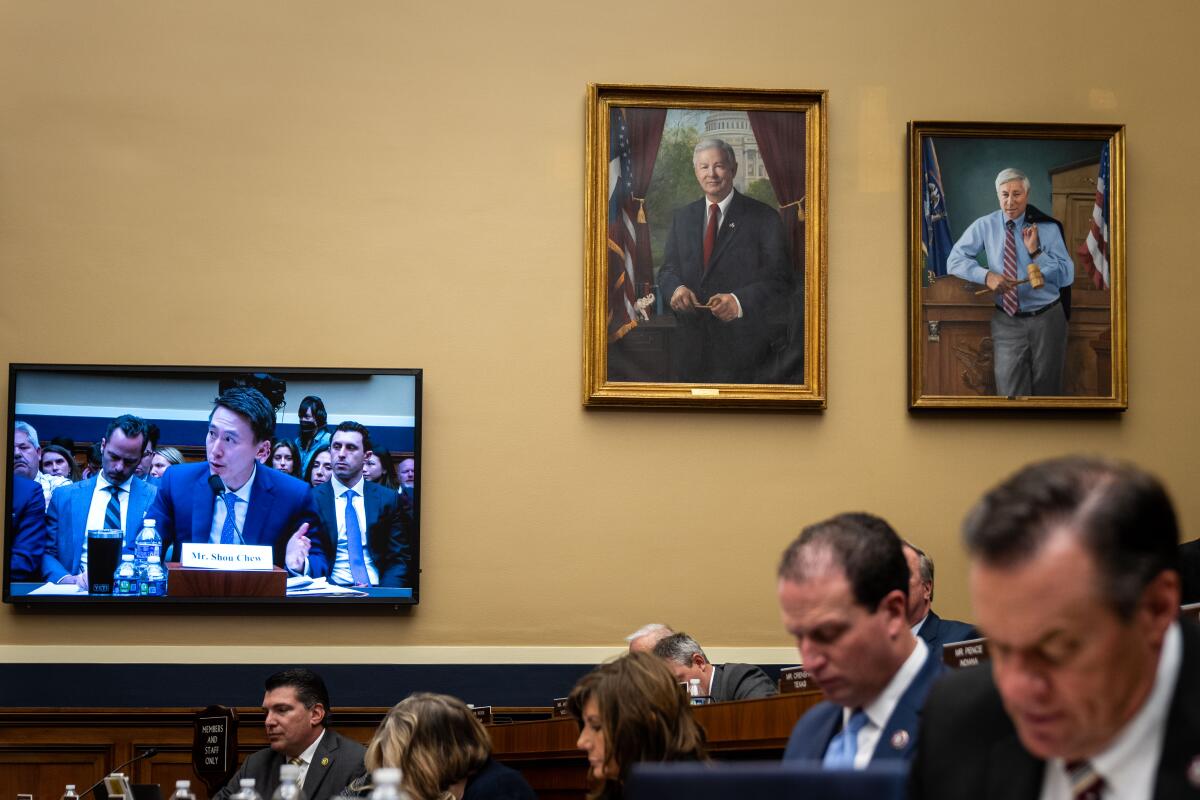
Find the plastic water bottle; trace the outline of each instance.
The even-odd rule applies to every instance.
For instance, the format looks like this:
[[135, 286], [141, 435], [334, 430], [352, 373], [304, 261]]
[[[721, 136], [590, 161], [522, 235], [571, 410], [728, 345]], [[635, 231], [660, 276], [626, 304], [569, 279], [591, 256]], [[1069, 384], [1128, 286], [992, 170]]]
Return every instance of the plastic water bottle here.
[[283, 764], [280, 768], [280, 782], [272, 796], [272, 800], [305, 800], [305, 796], [298, 784], [300, 769], [299, 765]]
[[74, 784], [67, 784], [64, 792], [62, 796], [62, 800], [78, 800], [78, 794], [76, 793]]
[[149, 518], [144, 520], [141, 528], [135, 539], [135, 553], [137, 561], [143, 564], [148, 562], [151, 556], [159, 556], [161, 560], [162, 550], [162, 540], [157, 530], [155, 518]]
[[233, 794], [230, 800], [262, 800], [261, 796], [256, 790], [256, 782], [254, 778], [240, 778], [239, 783], [240, 787], [239, 791]]
[[408, 795], [402, 795], [399, 788], [401, 777], [401, 771], [397, 768], [378, 768], [372, 772], [373, 789], [369, 800], [400, 800]]
[[175, 792], [172, 796], [172, 800], [196, 800], [196, 795], [190, 791], [190, 780], [177, 780]]
[[122, 553], [121, 561], [114, 573], [113, 582], [113, 596], [134, 596], [138, 594], [137, 572], [133, 553]]
[[160, 563], [159, 555], [150, 555], [144, 573], [146, 590], [142, 593], [139, 587], [139, 593], [152, 597], [165, 597], [167, 593], [167, 575]]
[[703, 694], [700, 685], [700, 679], [696, 678], [690, 678], [688, 684], [689, 703], [694, 706], [703, 705], [711, 703], [711, 697]]

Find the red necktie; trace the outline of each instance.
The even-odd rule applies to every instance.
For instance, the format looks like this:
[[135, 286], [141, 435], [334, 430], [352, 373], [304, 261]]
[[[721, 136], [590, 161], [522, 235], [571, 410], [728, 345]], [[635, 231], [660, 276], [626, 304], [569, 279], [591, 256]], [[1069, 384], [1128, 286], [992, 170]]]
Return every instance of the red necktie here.
[[[1006, 235], [1004, 249], [1004, 277], [1014, 282], [1017, 280], [1017, 262], [1014, 229], [1015, 223], [1009, 219], [1006, 223]], [[1003, 311], [1010, 316], [1014, 316], [1018, 312], [1019, 306], [1017, 295], [1017, 291], [1015, 287], [1003, 293], [1002, 298]]]
[[1094, 771], [1089, 762], [1085, 761], [1077, 761], [1064, 764], [1071, 787], [1071, 797], [1075, 800], [1101, 800], [1104, 783], [1104, 779]]
[[704, 238], [703, 251], [703, 261], [704, 271], [707, 272], [712, 252], [714, 248], [717, 236], [718, 226], [720, 215], [720, 210], [718, 204], [709, 204], [709, 216]]

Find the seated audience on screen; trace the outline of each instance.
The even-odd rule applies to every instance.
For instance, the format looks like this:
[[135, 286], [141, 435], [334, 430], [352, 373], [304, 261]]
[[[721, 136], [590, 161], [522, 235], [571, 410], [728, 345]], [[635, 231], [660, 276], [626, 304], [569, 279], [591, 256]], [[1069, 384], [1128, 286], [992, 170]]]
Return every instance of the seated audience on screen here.
[[769, 678], [759, 667], [747, 664], [727, 663], [713, 666], [700, 646], [690, 635], [680, 632], [662, 639], [654, 646], [653, 654], [662, 658], [680, 683], [687, 683], [692, 679], [700, 680], [700, 694], [711, 697], [713, 702], [720, 702], [769, 697], [778, 694], [778, 684]]
[[298, 408], [300, 434], [294, 441], [301, 458], [300, 470], [306, 474], [309, 464], [320, 448], [328, 446], [332, 437], [327, 428], [327, 414], [325, 406], [320, 397], [310, 395], [303, 398]]
[[651, 653], [658, 642], [676, 633], [669, 626], [659, 623], [648, 623], [625, 637], [631, 653], [636, 652]]
[[136, 469], [135, 476], [144, 480], [150, 480], [153, 456], [157, 448], [160, 435], [160, 429], [155, 423], [147, 421], [147, 439], [143, 456]]
[[402, 778], [401, 789], [412, 800], [535, 800], [536, 795], [521, 774], [491, 759], [491, 740], [472, 710], [457, 698], [443, 694], [415, 693], [393, 707], [385, 717], [367, 747], [365, 759], [367, 774], [352, 783], [344, 795], [350, 797], [369, 797], [373, 788], [370, 776], [376, 769], [387, 767], [400, 769]]
[[415, 459], [410, 457], [401, 460], [398, 465], [399, 480], [402, 487], [410, 492], [414, 490], [415, 486], [415, 474], [416, 470], [415, 463]]
[[309, 461], [305, 473], [305, 481], [312, 487], [317, 487], [327, 482], [332, 475], [332, 458], [328, 445], [318, 448]]
[[88, 450], [86, 456], [86, 463], [81, 470], [81, 479], [88, 479], [97, 475], [102, 471], [102, 457], [100, 443], [96, 441]]
[[907, 619], [908, 567], [899, 537], [884, 520], [866, 513], [842, 514], [805, 528], [785, 552], [778, 570], [778, 595], [785, 629], [797, 640], [803, 666], [824, 692], [826, 699], [803, 715], [794, 727], [783, 759], [817, 761], [832, 769], [864, 769], [872, 762], [911, 758], [921, 708], [935, 678], [943, 671], [943, 663], [912, 632]]
[[389, 452], [385, 450], [380, 450], [369, 453], [364, 461], [364, 476], [367, 480], [395, 491], [400, 490], [400, 484], [396, 475], [394, 462]]
[[34, 481], [23, 476], [14, 476], [12, 487], [12, 530], [11, 558], [9, 566], [9, 579], [14, 582], [40, 582], [43, 574], [43, 555], [47, 538], [44, 501], [41, 486]]
[[380, 484], [367, 481], [363, 476], [363, 462], [373, 447], [368, 429], [355, 421], [345, 421], [338, 425], [331, 435], [332, 478], [314, 489], [325, 548], [334, 555], [329, 576], [331, 583], [349, 586], [405, 586], [411, 538], [408, 518], [401, 508], [398, 494]]
[[270, 466], [279, 471], [296, 478], [302, 478], [300, 454], [293, 441], [285, 438], [276, 438], [272, 440]]
[[185, 463], [182, 453], [177, 448], [169, 446], [159, 446], [154, 452], [151, 463], [150, 474], [152, 478], [159, 479], [169, 466]]
[[43, 446], [41, 458], [41, 471], [48, 476], [56, 476], [64, 478], [73, 483], [80, 479], [80, 470], [70, 450], [59, 444], [50, 443]]
[[923, 714], [920, 741], [911, 772], [910, 798], [958, 798], [1003, 784], [1002, 796], [1016, 800], [1070, 800], [1074, 798], [1186, 798], [1200, 795], [1200, 625], [1179, 615], [1178, 528], [1171, 500], [1158, 480], [1134, 466], [1095, 458], [1067, 457], [1028, 465], [988, 492], [968, 515], [962, 529], [969, 560], [969, 590], [979, 627], [988, 640], [990, 663], [952, 673], [932, 691]]
[[58, 488], [69, 485], [70, 481], [63, 477], [47, 475], [41, 471], [41, 459], [42, 449], [37, 432], [30, 424], [17, 420], [14, 424], [13, 446], [14, 450], [13, 463], [13, 474], [33, 480], [41, 486], [44, 500], [44, 506], [48, 506], [53, 491]]
[[254, 778], [258, 793], [264, 798], [271, 798], [279, 783], [280, 766], [297, 762], [301, 771], [300, 783], [306, 800], [329, 800], [338, 796], [353, 781], [364, 774], [364, 746], [330, 729], [330, 699], [325, 683], [320, 676], [308, 669], [294, 668], [273, 674], [266, 680], [262, 708], [266, 712], [265, 728], [269, 746], [249, 755], [227, 784], [213, 796], [213, 800], [226, 800], [239, 791], [241, 778]]
[[706, 761], [703, 732], [693, 718], [691, 706], [671, 672], [660, 658], [648, 653], [631, 653], [601, 665], [583, 677], [572, 690], [567, 701], [568, 710], [582, 728], [576, 745], [587, 754], [591, 779], [597, 784], [588, 798], [622, 798], [624, 784], [633, 766], [639, 762]]
[[923, 551], [906, 541], [903, 544], [905, 557], [909, 567], [910, 577], [907, 618], [914, 634], [925, 641], [929, 647], [932, 657], [942, 659], [942, 649], [946, 644], [975, 638], [979, 635], [969, 623], [940, 618], [931, 608], [934, 591], [934, 565], [932, 559]]
[[206, 437], [206, 461], [175, 465], [163, 474], [157, 494], [147, 516], [156, 519], [164, 551], [178, 561], [182, 550], [177, 545], [194, 543], [264, 545], [273, 547], [274, 563], [299, 573], [307, 565], [313, 575], [323, 575], [327, 567], [318, 528], [318, 517], [310, 488], [300, 481], [258, 463], [258, 455], [269, 452], [275, 422], [272, 407], [259, 391], [235, 386], [215, 399]]
[[133, 474], [142, 458], [147, 424], [141, 417], [125, 414], [110, 422], [101, 441], [102, 467], [98, 476], [55, 490], [46, 514], [47, 540], [42, 564], [45, 580], [57, 583], [74, 583], [82, 588], [88, 587], [87, 574], [88, 552], [87, 530], [118, 529], [124, 531], [124, 547], [132, 548], [143, 519], [156, 493], [156, 488]]

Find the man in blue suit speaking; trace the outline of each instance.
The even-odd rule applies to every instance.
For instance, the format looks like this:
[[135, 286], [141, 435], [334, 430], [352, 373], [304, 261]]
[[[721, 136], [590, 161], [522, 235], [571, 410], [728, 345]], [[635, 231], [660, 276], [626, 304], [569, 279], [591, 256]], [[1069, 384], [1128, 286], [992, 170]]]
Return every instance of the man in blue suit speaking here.
[[87, 531], [108, 528], [119, 528], [124, 531], [124, 547], [131, 548], [149, 506], [155, 495], [155, 488], [133, 474], [142, 458], [148, 433], [146, 420], [126, 413], [110, 422], [101, 443], [101, 471], [97, 476], [55, 490], [46, 513], [47, 540], [41, 566], [46, 580], [55, 583], [73, 583], [87, 588]]
[[317, 533], [318, 517], [310, 487], [302, 481], [260, 464], [258, 457], [267, 458], [275, 428], [274, 410], [260, 391], [245, 386], [227, 389], [214, 402], [206, 439], [207, 462], [175, 465], [163, 473], [159, 491], [146, 516], [156, 519], [163, 542], [163, 551], [176, 561], [181, 555], [177, 544], [196, 543], [266, 545], [273, 547], [275, 563], [297, 573], [307, 570], [314, 575], [326, 574], [326, 562]]
[[803, 665], [828, 698], [807, 712], [794, 727], [783, 759], [819, 761], [829, 769], [865, 769], [870, 762], [912, 759], [919, 713], [935, 677], [943, 670], [942, 662], [911, 631], [906, 614], [909, 573], [900, 538], [884, 520], [865, 513], [843, 514], [806, 528], [785, 552], [778, 572], [778, 592], [784, 625], [798, 643]]

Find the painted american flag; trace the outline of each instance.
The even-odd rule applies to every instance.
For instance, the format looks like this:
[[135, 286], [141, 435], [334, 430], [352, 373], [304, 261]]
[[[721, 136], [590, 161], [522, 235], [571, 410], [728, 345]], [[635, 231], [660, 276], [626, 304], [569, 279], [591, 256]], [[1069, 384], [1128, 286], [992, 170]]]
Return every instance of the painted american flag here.
[[636, 204], [632, 195], [632, 166], [628, 133], [623, 109], [614, 108], [610, 121], [607, 243], [608, 261], [608, 338], [610, 342], [618, 340], [637, 325], [635, 272], [634, 261], [637, 247]]
[[1110, 282], [1108, 254], [1109, 244], [1109, 215], [1108, 211], [1109, 181], [1109, 147], [1106, 141], [1101, 155], [1095, 200], [1089, 232], [1085, 242], [1077, 251], [1083, 263], [1092, 277], [1093, 282], [1097, 288], [1108, 288]]

